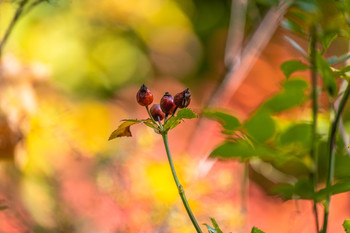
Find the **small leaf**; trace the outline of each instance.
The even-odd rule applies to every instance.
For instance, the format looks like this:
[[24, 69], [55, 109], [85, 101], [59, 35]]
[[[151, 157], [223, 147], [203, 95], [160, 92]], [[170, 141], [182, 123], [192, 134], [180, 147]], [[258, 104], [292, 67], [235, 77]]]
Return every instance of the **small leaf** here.
[[130, 130], [130, 126], [140, 123], [140, 122], [131, 121], [128, 121], [124, 122], [120, 125], [119, 125], [117, 129], [113, 131], [108, 140], [111, 140], [118, 137], [124, 137], [122, 136], [131, 137], [132, 135]]
[[327, 50], [332, 42], [338, 37], [337, 33], [332, 32], [322, 36], [321, 40], [323, 48], [322, 51], [323, 49], [322, 53]]
[[179, 110], [176, 116], [177, 116], [177, 118], [181, 120], [182, 119], [189, 119], [196, 118], [198, 117], [196, 113], [190, 109], [186, 108], [184, 108]]
[[191, 109], [185, 108], [179, 110], [176, 116], [170, 117], [167, 121], [164, 126], [164, 130], [167, 131], [168, 131], [174, 128], [180, 123], [182, 119], [191, 119], [196, 118], [198, 117], [196, 113], [194, 113]]
[[306, 81], [302, 79], [293, 79], [287, 81], [282, 84], [283, 88], [283, 90], [267, 101], [266, 100], [265, 104], [262, 106], [267, 109], [273, 113], [278, 113], [283, 111], [294, 107], [299, 106], [306, 101], [305, 90], [306, 89], [308, 85]]
[[286, 19], [284, 20], [283, 20], [281, 24], [282, 24], [282, 27], [286, 29], [301, 35], [305, 35], [306, 34], [304, 29], [297, 23], [294, 21], [290, 19]]
[[8, 206], [0, 206], [0, 211], [8, 209]]
[[304, 145], [306, 146], [310, 144], [311, 132], [311, 124], [302, 123], [300, 124], [295, 124], [289, 127], [281, 136], [280, 141], [283, 146], [293, 144], [297, 144]]
[[269, 113], [266, 109], [262, 108], [252, 116], [244, 125], [245, 128], [249, 134], [251, 136], [255, 139], [260, 142], [263, 142], [272, 137], [275, 131], [275, 124]]
[[316, 195], [318, 201], [321, 201], [326, 199], [328, 195], [333, 195], [350, 191], [350, 182], [340, 182], [335, 184], [330, 187], [319, 190]]
[[203, 224], [207, 227], [209, 233], [217, 233], [216, 230], [207, 224]]
[[209, 118], [215, 119], [216, 120], [222, 125], [225, 130], [224, 134], [225, 133], [233, 134], [231, 133], [233, 133], [235, 129], [241, 125], [239, 121], [236, 117], [233, 116], [220, 111], [214, 110], [207, 110], [203, 112], [203, 115]]
[[344, 220], [343, 225], [344, 229], [346, 233], [350, 233], [350, 220]]
[[335, 78], [331, 69], [328, 62], [318, 53], [316, 55], [316, 61], [318, 72], [319, 72], [321, 77], [323, 80], [325, 89], [329, 95], [334, 97], [336, 94], [337, 84], [336, 86]]
[[288, 80], [291, 74], [297, 71], [304, 71], [310, 68], [305, 64], [298, 60], [291, 60], [284, 62], [280, 67], [283, 72]]
[[221, 229], [219, 227], [215, 219], [214, 218], [210, 218], [211, 221], [217, 233], [223, 233]]
[[242, 160], [251, 157], [255, 155], [255, 151], [254, 150], [250, 145], [250, 144], [243, 140], [239, 139], [239, 140], [231, 142], [225, 142], [216, 148], [211, 152], [210, 157], [230, 158], [239, 158]]
[[143, 123], [149, 127], [153, 128], [157, 133], [158, 129], [158, 126], [153, 124], [151, 120], [149, 119], [144, 120], [130, 119], [124, 119], [120, 121], [124, 121], [123, 123], [119, 125], [119, 127], [115, 130], [113, 131], [108, 140], [111, 140], [118, 137], [124, 137], [122, 136], [131, 137], [132, 135], [130, 130], [130, 126], [135, 125], [133, 124]]
[[264, 233], [264, 232], [256, 227], [253, 227], [251, 233]]

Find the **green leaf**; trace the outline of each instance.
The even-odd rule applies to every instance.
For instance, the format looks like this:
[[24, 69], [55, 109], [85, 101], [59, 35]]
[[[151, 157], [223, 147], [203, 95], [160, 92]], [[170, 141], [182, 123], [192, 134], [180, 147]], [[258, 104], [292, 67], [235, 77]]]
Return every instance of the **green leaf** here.
[[350, 233], [350, 220], [344, 220], [343, 225], [344, 229], [346, 233]]
[[309, 66], [305, 64], [298, 60], [291, 60], [284, 62], [280, 67], [283, 72], [288, 80], [291, 74], [297, 71], [304, 71], [310, 68], [309, 67]]
[[294, 185], [288, 184], [282, 184], [284, 185], [280, 185], [272, 189], [272, 193], [281, 197], [284, 201], [289, 200], [293, 198], [294, 190]]
[[209, 118], [217, 120], [223, 127], [225, 129], [224, 133], [232, 134], [241, 124], [237, 118], [233, 116], [220, 111], [214, 110], [205, 110], [203, 113], [204, 116]]
[[256, 227], [253, 227], [251, 231], [251, 233], [264, 233], [264, 232]]
[[191, 119], [199, 117], [197, 115], [197, 114], [190, 109], [186, 108], [179, 110], [176, 116], [170, 117], [167, 121], [164, 126], [164, 130], [167, 131], [168, 131], [176, 127], [181, 121], [181, 120], [186, 119]]
[[321, 201], [326, 199], [328, 195], [333, 195], [350, 191], [350, 182], [339, 182], [327, 188], [322, 189], [318, 191], [316, 195], [317, 195], [317, 201]]
[[284, 28], [291, 31], [301, 35], [305, 35], [306, 33], [304, 29], [297, 23], [294, 21], [290, 19], [284, 19], [281, 24], [283, 28]]
[[287, 184], [281, 185], [277, 187], [272, 190], [272, 193], [277, 194], [282, 197], [283, 200], [289, 200], [294, 198], [301, 199], [314, 200], [315, 198], [315, 193], [313, 190], [313, 185], [311, 181], [306, 179], [299, 179], [294, 185], [290, 184]]
[[249, 134], [251, 136], [255, 139], [260, 142], [263, 142], [272, 137], [275, 131], [275, 125], [274, 120], [270, 117], [270, 112], [263, 108], [262, 108], [252, 116], [244, 125], [245, 128]]
[[228, 158], [239, 158], [242, 160], [251, 157], [255, 155], [255, 151], [254, 150], [249, 143], [248, 144], [245, 140], [239, 139], [239, 140], [231, 142], [231, 141], [224, 142], [224, 143], [220, 145], [211, 152], [210, 157], [218, 157], [227, 159]]
[[0, 211], [8, 209], [8, 206], [0, 206]]
[[321, 40], [323, 49], [322, 54], [327, 50], [332, 42], [338, 37], [337, 33], [333, 32], [329, 32], [331, 33], [328, 33], [322, 36]]
[[306, 81], [302, 79], [294, 79], [286, 81], [282, 84], [283, 88], [284, 89], [269, 100], [262, 106], [267, 109], [273, 113], [278, 113], [283, 111], [294, 107], [299, 106], [306, 101], [305, 90], [306, 89], [308, 85]]
[[223, 233], [221, 229], [219, 227], [215, 219], [214, 218], [210, 218], [211, 221], [217, 233]]
[[217, 233], [216, 230], [207, 224], [203, 224], [207, 227], [209, 233]]
[[300, 124], [295, 124], [289, 127], [281, 136], [280, 141], [283, 146], [293, 144], [298, 144], [306, 146], [310, 144], [311, 132], [311, 125], [306, 123], [302, 123]]
[[334, 97], [337, 93], [336, 91], [337, 87], [335, 80], [335, 76], [334, 76], [331, 68], [330, 67], [328, 62], [318, 53], [316, 55], [316, 61], [318, 72], [319, 72], [321, 77], [323, 80], [325, 89], [329, 95]]
[[186, 108], [182, 108], [184, 109], [180, 109], [177, 114], [176, 117], [181, 120], [182, 119], [189, 119], [196, 118], [198, 117], [196, 113], [190, 109]]

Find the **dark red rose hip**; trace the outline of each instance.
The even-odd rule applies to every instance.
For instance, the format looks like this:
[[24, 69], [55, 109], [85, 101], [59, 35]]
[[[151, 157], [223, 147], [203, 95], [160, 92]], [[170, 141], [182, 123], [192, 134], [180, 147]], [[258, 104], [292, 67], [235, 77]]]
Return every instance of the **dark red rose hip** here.
[[166, 92], [163, 97], [162, 97], [160, 102], [160, 106], [163, 112], [167, 115], [172, 114], [174, 111], [176, 107], [174, 103], [173, 97], [167, 92]]
[[174, 101], [175, 105], [179, 108], [185, 108], [190, 104], [191, 98], [191, 94], [189, 90], [189, 88], [188, 88], [183, 91], [179, 93], [177, 93], [174, 97]]
[[165, 115], [163, 111], [161, 109], [159, 104], [154, 104], [150, 109], [151, 117], [152, 115], [153, 119], [157, 121], [157, 120], [161, 120], [160, 121], [164, 119]]
[[149, 89], [143, 84], [140, 88], [138, 92], [137, 93], [136, 98], [138, 103], [142, 106], [146, 106], [150, 105], [153, 101], [153, 95]]

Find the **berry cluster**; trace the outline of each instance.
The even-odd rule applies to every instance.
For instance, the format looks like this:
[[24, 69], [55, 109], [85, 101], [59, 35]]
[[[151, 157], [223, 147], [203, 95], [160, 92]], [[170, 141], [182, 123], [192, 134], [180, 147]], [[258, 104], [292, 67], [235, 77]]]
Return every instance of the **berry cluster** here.
[[[173, 116], [178, 108], [186, 108], [190, 104], [191, 98], [191, 94], [188, 88], [183, 91], [177, 94], [173, 97], [169, 92], [166, 92], [160, 101], [160, 104], [154, 104], [150, 109], [150, 114], [154, 120], [159, 122], [164, 119], [166, 120], [169, 115]], [[153, 103], [153, 95], [149, 89], [143, 84], [137, 93], [136, 98], [138, 103], [142, 106], [146, 106], [147, 110], [149, 105]]]

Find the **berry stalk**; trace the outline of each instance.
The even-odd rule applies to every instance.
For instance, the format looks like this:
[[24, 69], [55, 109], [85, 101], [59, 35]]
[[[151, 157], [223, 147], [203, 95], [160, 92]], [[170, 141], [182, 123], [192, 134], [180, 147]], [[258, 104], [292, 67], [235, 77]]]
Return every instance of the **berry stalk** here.
[[169, 163], [172, 173], [173, 177], [175, 182], [184, 206], [187, 212], [189, 217], [190, 217], [191, 221], [197, 232], [198, 233], [202, 233], [202, 232], [193, 214], [186, 198], [185, 193], [183, 187], [180, 183], [175, 170], [171, 155], [168, 142], [167, 133], [168, 132], [162, 132], [162, 136], [164, 143], [168, 159]]

